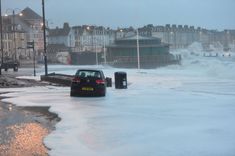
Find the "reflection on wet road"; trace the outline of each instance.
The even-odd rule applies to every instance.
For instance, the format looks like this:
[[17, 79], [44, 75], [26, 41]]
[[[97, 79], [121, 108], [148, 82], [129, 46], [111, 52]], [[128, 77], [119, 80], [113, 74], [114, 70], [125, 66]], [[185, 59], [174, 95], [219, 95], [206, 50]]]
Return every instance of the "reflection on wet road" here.
[[43, 140], [54, 128], [55, 124], [60, 120], [56, 114], [51, 113], [48, 111], [49, 107], [17, 107], [11, 104], [3, 103], [0, 102], [0, 155], [3, 156], [22, 156], [20, 155], [29, 156], [35, 155], [39, 156], [43, 156], [48, 155], [48, 148], [44, 145]]
[[7, 128], [6, 130], [14, 135], [10, 140], [4, 144], [0, 144], [0, 155], [9, 156], [15, 156], [20, 155], [29, 156], [33, 155], [42, 156], [47, 155], [47, 149], [44, 145], [43, 143], [43, 139], [49, 132], [47, 129], [36, 123], [23, 123], [25, 124], [16, 125], [8, 127]]

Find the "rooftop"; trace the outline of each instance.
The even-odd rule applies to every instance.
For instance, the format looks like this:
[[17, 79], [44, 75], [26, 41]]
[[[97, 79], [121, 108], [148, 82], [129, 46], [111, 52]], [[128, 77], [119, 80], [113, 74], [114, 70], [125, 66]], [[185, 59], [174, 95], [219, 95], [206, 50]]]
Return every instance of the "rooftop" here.
[[68, 23], [64, 23], [64, 24], [63, 28], [58, 28], [58, 27], [54, 29], [49, 29], [49, 36], [67, 36], [68, 35], [70, 31], [70, 27], [69, 27]]
[[43, 18], [31, 9], [31, 8], [28, 7], [26, 8], [20, 12], [24, 15], [20, 17], [23, 19], [26, 20], [36, 20], [34, 19], [38, 20], [36, 19], [40, 20]]
[[[140, 40], [160, 40], [160, 38], [154, 37], [143, 36], [139, 35], [138, 38]], [[118, 41], [122, 41], [133, 40], [137, 40], [137, 35], [134, 35], [132, 36], [119, 39], [118, 40]]]

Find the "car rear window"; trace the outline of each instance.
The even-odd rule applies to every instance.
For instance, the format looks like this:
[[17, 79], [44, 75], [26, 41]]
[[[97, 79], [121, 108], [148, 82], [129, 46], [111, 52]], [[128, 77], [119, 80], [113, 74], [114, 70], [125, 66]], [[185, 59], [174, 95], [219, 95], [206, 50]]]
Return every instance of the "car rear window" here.
[[78, 72], [77, 70], [76, 76], [77, 76], [81, 78], [93, 77], [96, 78], [102, 78], [101, 75], [102, 74], [98, 71], [93, 71], [79, 70]]

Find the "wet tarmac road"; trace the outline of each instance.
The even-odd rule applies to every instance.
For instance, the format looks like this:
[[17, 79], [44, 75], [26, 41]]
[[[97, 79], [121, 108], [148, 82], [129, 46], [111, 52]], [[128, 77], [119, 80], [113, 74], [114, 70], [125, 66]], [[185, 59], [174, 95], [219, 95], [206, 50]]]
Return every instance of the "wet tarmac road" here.
[[48, 112], [49, 107], [18, 107], [11, 104], [3, 103], [0, 100], [0, 155], [9, 156], [22, 156], [20, 155], [29, 156], [34, 155], [41, 156], [48, 155], [47, 153], [49, 149], [43, 144], [43, 138], [48, 135], [51, 131], [55, 129], [55, 124], [60, 121], [60, 118], [55, 114]]

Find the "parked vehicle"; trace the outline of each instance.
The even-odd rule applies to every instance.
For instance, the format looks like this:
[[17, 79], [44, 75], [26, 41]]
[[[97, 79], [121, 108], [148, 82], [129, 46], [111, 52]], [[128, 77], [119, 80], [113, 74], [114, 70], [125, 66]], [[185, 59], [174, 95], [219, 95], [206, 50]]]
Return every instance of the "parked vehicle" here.
[[73, 79], [72, 80], [71, 87], [70, 96], [105, 96], [106, 94], [106, 82], [105, 77], [102, 71], [100, 70], [81, 69], [77, 71]]
[[0, 65], [0, 69], [4, 69], [6, 71], [9, 69], [13, 69], [13, 71], [17, 72], [18, 71], [19, 63], [11, 59], [7, 58], [5, 58], [3, 63], [1, 64]]

